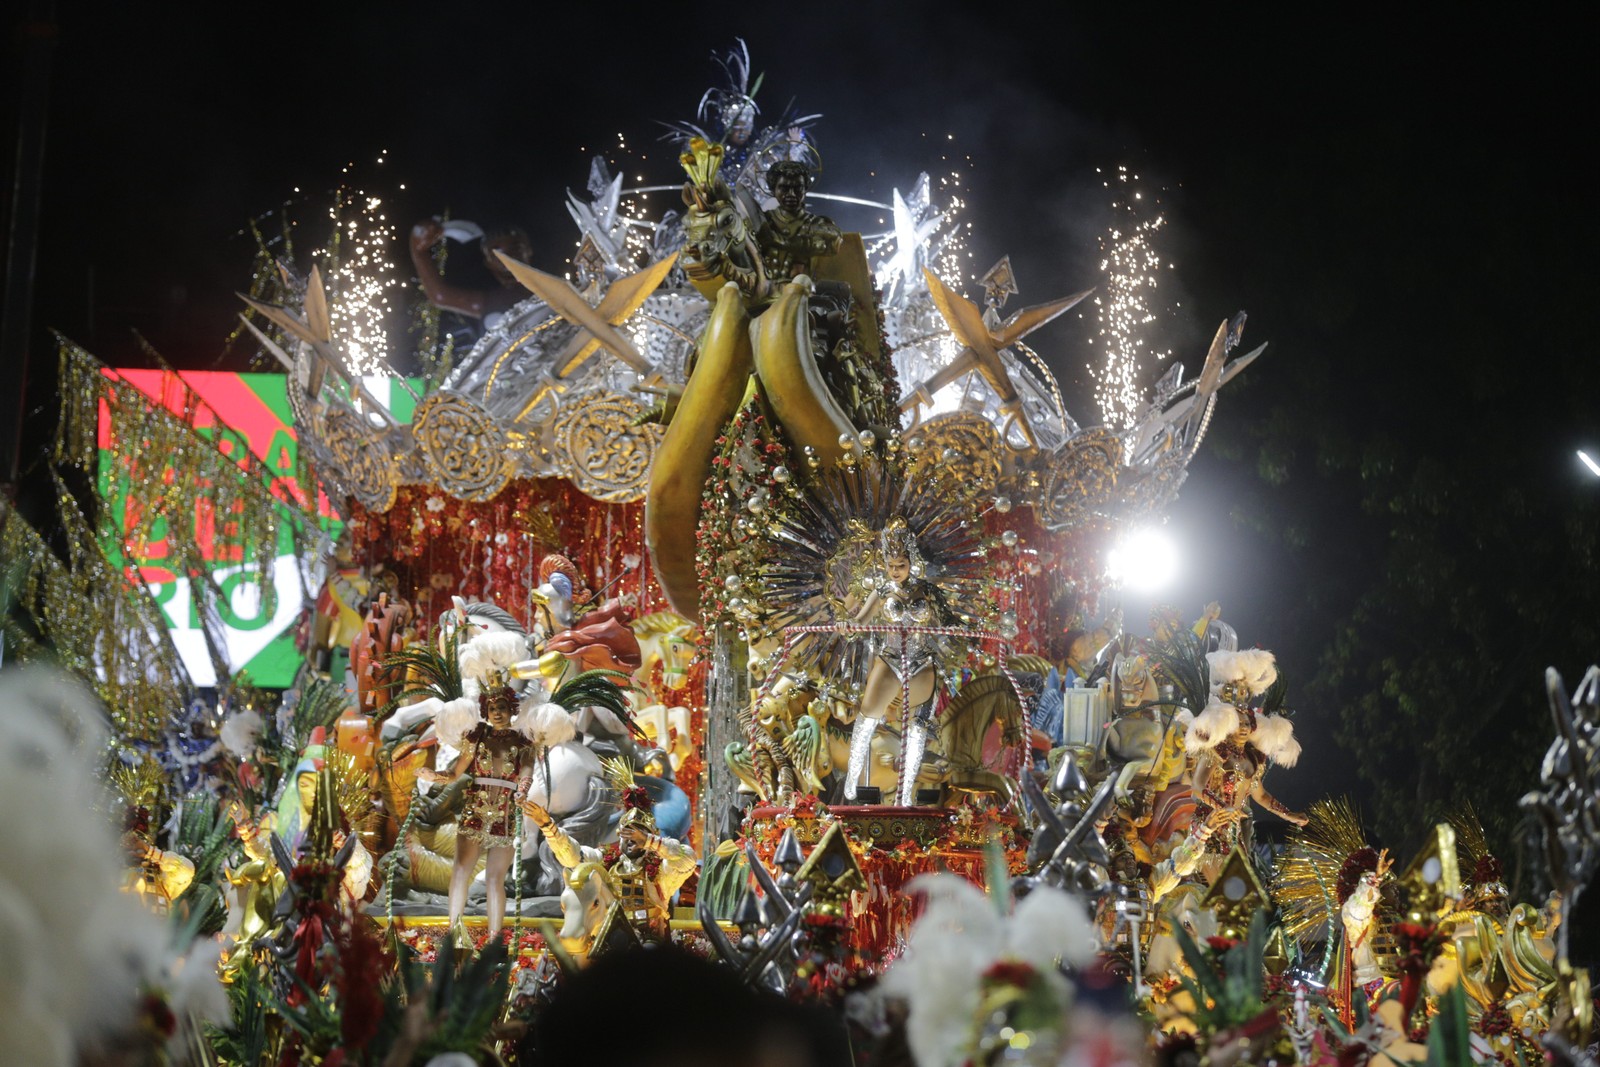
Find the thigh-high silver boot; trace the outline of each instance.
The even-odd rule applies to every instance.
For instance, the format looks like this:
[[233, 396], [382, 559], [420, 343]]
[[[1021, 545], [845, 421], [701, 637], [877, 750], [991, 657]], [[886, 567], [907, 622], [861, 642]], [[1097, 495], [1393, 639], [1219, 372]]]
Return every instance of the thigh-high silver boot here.
[[912, 806], [916, 800], [917, 780], [926, 746], [927, 727], [914, 721], [908, 726], [902, 745], [902, 768], [898, 788], [898, 802], [900, 806]]
[[899, 806], [912, 806], [915, 801], [918, 776], [926, 747], [928, 730], [931, 726], [934, 697], [917, 707], [912, 717], [902, 744], [902, 769], [898, 788]]
[[855, 800], [857, 788], [870, 755], [871, 740], [879, 720], [863, 715], [858, 715], [853, 724], [851, 737], [849, 761], [844, 796], [849, 800]]

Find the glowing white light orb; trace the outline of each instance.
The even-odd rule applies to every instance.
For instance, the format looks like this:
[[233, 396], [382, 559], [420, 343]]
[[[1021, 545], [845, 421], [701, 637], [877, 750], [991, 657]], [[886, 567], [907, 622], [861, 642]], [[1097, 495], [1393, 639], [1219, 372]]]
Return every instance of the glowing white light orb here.
[[1145, 528], [1129, 532], [1107, 555], [1108, 578], [1136, 592], [1157, 592], [1169, 584], [1176, 575], [1178, 567], [1178, 552], [1175, 544], [1165, 532], [1156, 528]]

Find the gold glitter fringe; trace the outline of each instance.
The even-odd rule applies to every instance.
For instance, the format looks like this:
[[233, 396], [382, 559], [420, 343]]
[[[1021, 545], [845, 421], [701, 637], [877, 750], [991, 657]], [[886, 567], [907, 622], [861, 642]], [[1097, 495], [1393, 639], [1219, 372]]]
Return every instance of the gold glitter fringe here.
[[[179, 408], [178, 414], [155, 401], [77, 346], [59, 337], [62, 416], [56, 443], [56, 462], [74, 466], [94, 478], [107, 526], [115, 529], [113, 553], [134, 561], [148, 558], [151, 541], [166, 540], [168, 560], [175, 577], [186, 578], [218, 679], [232, 674], [225, 652], [225, 630], [221, 608], [228, 600], [212, 578], [210, 561], [230, 560], [249, 567], [248, 576], [263, 597], [262, 611], [275, 611], [274, 561], [282, 551], [297, 558], [303, 590], [309, 596], [307, 567], [326, 551], [327, 539], [316, 518], [314, 492], [308, 492], [306, 505], [278, 497], [272, 491], [278, 476], [244, 447], [229, 455], [219, 449], [227, 426], [170, 368], [164, 368], [160, 394]], [[107, 415], [105, 441], [100, 440], [102, 409]], [[112, 462], [101, 465], [102, 443]]]
[[13, 510], [5, 509], [0, 519], [0, 558], [21, 563], [16, 600], [50, 645], [59, 664], [82, 678], [95, 689], [120, 736], [153, 741], [176, 708], [190, 698], [189, 683], [161, 613], [143, 586], [129, 581], [105, 555], [101, 541], [71, 495], [58, 485], [58, 505], [69, 551], [69, 562], [61, 561], [37, 532]]
[[1336, 897], [1338, 874], [1345, 861], [1351, 854], [1367, 845], [1357, 814], [1348, 798], [1318, 800], [1308, 809], [1309, 823], [1291, 834], [1288, 847], [1277, 863], [1272, 894], [1279, 907], [1285, 933], [1304, 943], [1315, 938], [1325, 922], [1337, 922], [1339, 907]]

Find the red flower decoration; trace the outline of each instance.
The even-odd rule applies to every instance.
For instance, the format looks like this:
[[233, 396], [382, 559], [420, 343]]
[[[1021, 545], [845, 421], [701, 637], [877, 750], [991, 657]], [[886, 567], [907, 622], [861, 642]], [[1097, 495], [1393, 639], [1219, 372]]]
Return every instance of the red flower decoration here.
[[1228, 951], [1240, 943], [1237, 939], [1218, 936], [1211, 936], [1206, 938], [1206, 942], [1209, 947], [1216, 952], [1221, 953]]
[[621, 800], [622, 807], [626, 810], [637, 810], [649, 812], [653, 809], [653, 801], [645, 787], [635, 785], [624, 790]]

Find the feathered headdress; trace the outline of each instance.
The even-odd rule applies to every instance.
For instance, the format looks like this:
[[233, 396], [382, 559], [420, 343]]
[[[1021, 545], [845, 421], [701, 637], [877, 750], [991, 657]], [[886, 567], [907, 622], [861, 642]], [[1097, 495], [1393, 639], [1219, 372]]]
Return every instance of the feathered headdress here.
[[[1290, 831], [1289, 846], [1277, 862], [1272, 894], [1280, 909], [1286, 934], [1307, 944], [1317, 937], [1327, 921], [1337, 922], [1337, 911], [1366, 870], [1376, 870], [1378, 854], [1366, 841], [1360, 820], [1348, 798], [1318, 800], [1310, 806], [1307, 826]], [[1365, 857], [1370, 856], [1370, 866], [1365, 866]]]
[[1268, 650], [1250, 649], [1239, 651], [1216, 651], [1207, 653], [1210, 693], [1207, 705], [1189, 726], [1185, 743], [1190, 752], [1212, 748], [1244, 729], [1249, 729], [1248, 741], [1271, 760], [1284, 766], [1294, 766], [1302, 750], [1293, 733], [1292, 722], [1282, 713], [1252, 711], [1250, 704], [1273, 689], [1279, 678], [1274, 655]]
[[512, 632], [496, 631], [477, 635], [459, 649], [459, 661], [463, 680], [471, 680], [484, 689], [501, 687], [508, 683], [510, 668], [528, 658], [527, 641], [523, 636]]
[[635, 824], [642, 824], [655, 833], [656, 825], [653, 811], [654, 799], [644, 787], [636, 783], [633, 770], [630, 764], [622, 759], [607, 758], [601, 761], [607, 781], [617, 793], [622, 814], [618, 824], [619, 829]]

